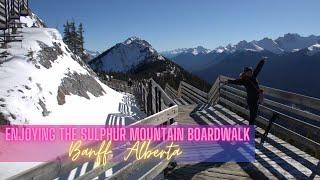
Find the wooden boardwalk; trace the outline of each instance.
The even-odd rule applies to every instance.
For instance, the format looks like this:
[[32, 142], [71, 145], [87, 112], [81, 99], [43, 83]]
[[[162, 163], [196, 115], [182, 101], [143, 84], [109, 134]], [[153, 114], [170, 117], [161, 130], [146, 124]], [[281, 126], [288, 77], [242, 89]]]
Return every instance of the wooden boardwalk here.
[[[171, 179], [313, 179], [320, 179], [320, 176], [315, 174], [319, 160], [302, 151], [290, 144], [271, 134], [268, 137], [263, 146], [259, 144], [260, 142], [260, 138], [264, 132], [262, 128], [257, 128], [258, 136], [256, 139], [256, 161], [252, 163], [237, 163], [233, 162], [221, 163], [204, 163], [202, 162], [190, 164], [180, 164], [166, 173], [166, 178]], [[178, 124], [225, 125], [248, 124], [248, 121], [239, 116], [228, 109], [218, 104], [213, 106], [205, 104], [198, 105], [196, 104], [181, 104], [179, 107], [179, 114], [177, 120]]]
[[[78, 180], [101, 179], [152, 179], [156, 178], [175, 179], [320, 179], [320, 99], [262, 86], [266, 96], [265, 103], [259, 106], [259, 115], [256, 119], [257, 123], [255, 144], [255, 161], [250, 163], [239, 163], [235, 162], [215, 163], [196, 162], [184, 164], [179, 162], [175, 167], [168, 160], [140, 162], [136, 160], [128, 164], [121, 162], [110, 163], [105, 166], [94, 167], [77, 177]], [[173, 126], [177, 124], [210, 125], [247, 125], [248, 110], [246, 108], [246, 94], [241, 87], [221, 86], [221, 80], [228, 78], [220, 75], [208, 93], [202, 91], [184, 82], [180, 83], [178, 91], [168, 85], [163, 89], [153, 79], [143, 82], [136, 83], [135, 87], [127, 87], [126, 82], [117, 80], [106, 82], [109, 86], [117, 90], [134, 94], [141, 109], [148, 116], [138, 121], [134, 121], [131, 117], [126, 119], [124, 118], [131, 115], [124, 103], [119, 106], [119, 111], [126, 115], [125, 117], [112, 114], [105, 122], [109, 125], [141, 125], [150, 124], [156, 126]], [[90, 166], [82, 162], [71, 162], [67, 157], [66, 153], [58, 159], [68, 159], [64, 161], [52, 161], [21, 173], [10, 179], [56, 179], [82, 166]], [[191, 146], [198, 155], [199, 144], [195, 143]], [[267, 132], [264, 144], [260, 143], [264, 133]]]

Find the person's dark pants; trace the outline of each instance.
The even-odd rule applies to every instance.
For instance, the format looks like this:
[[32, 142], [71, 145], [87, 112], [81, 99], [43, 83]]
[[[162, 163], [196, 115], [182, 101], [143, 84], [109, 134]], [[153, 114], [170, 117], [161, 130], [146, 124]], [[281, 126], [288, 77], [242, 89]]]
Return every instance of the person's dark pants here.
[[258, 114], [258, 100], [250, 100], [252, 101], [248, 101], [248, 105], [250, 113], [249, 124], [250, 125], [255, 125], [255, 120]]

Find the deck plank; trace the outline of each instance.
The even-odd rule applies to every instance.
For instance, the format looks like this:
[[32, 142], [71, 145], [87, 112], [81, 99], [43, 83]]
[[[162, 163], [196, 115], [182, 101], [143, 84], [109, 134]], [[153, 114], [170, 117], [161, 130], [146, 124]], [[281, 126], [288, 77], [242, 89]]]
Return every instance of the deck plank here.
[[[263, 146], [259, 144], [260, 138], [258, 137], [255, 139], [256, 143], [256, 161], [251, 163], [237, 163], [233, 162], [221, 163], [205, 163], [197, 162], [186, 164], [180, 164], [174, 169], [166, 174], [166, 178], [171, 179], [254, 179], [258, 178], [263, 179], [282, 179], [280, 178], [292, 179], [307, 178], [313, 174], [319, 160], [272, 134], [269, 134], [267, 140]], [[178, 124], [209, 124], [224, 125], [249, 124], [246, 120], [228, 109], [218, 104], [214, 106], [194, 105], [179, 105], [179, 114], [177, 120]], [[265, 132], [262, 128], [257, 127], [257, 131], [260, 135]], [[316, 175], [313, 179], [320, 179], [320, 175]], [[205, 148], [205, 147], [198, 146], [194, 152], [195, 153], [197, 148]]]

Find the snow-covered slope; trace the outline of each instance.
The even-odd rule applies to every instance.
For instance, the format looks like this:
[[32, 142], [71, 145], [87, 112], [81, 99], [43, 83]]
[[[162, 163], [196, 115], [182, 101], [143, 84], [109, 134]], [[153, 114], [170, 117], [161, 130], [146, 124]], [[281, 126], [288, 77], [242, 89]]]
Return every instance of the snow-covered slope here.
[[140, 63], [147, 61], [165, 60], [148, 42], [137, 37], [131, 37], [121, 43], [119, 43], [114, 46], [98, 56], [89, 62], [90, 66], [97, 71], [106, 71], [125, 72], [136, 66]]
[[208, 49], [207, 49], [201, 46], [197, 46], [199, 47], [191, 48], [182, 48], [169, 51], [167, 51], [161, 52], [162, 55], [168, 58], [172, 58], [177, 56], [181, 54], [193, 54], [191, 55], [206, 54], [208, 53], [212, 50]]
[[47, 27], [45, 23], [36, 15], [34, 13], [30, 12], [30, 15], [25, 17], [21, 16], [20, 20], [24, 28], [25, 27], [34, 27], [43, 28]]
[[1, 53], [5, 52], [9, 53], [9, 57], [0, 59], [0, 123], [23, 124], [105, 124], [105, 120], [109, 113], [119, 113], [118, 105], [123, 99], [123, 95], [111, 89], [102, 83], [100, 81], [92, 70], [78, 57], [71, 53], [62, 40], [60, 33], [55, 29], [47, 28], [43, 28], [42, 24], [38, 19], [34, 19], [35, 16], [29, 16], [22, 21], [28, 21], [27, 26], [39, 27], [41, 28], [32, 28], [26, 27], [22, 28], [22, 42], [15, 42], [9, 43], [7, 49], [0, 49]]

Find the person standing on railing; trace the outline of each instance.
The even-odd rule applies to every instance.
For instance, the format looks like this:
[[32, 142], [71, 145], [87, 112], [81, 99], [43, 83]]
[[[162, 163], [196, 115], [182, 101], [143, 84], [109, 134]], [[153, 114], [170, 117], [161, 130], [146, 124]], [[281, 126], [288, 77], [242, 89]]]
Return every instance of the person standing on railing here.
[[243, 73], [240, 74], [240, 78], [238, 79], [225, 81], [224, 84], [229, 84], [242, 85], [245, 87], [247, 94], [247, 102], [250, 113], [249, 125], [255, 125], [255, 120], [257, 116], [258, 112], [259, 103], [262, 103], [263, 93], [263, 92], [259, 87], [258, 80], [257, 82], [257, 77], [263, 66], [267, 58], [263, 58], [258, 64], [256, 68], [254, 69], [251, 67], [245, 67]]

